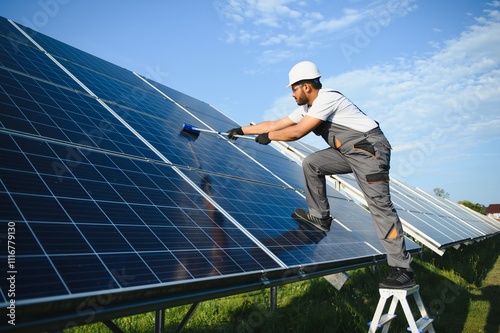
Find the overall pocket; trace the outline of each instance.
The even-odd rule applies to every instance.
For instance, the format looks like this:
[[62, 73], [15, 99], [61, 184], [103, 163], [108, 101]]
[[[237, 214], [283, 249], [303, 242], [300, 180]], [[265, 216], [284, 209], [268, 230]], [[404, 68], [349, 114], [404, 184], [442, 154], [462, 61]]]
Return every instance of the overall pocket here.
[[389, 181], [389, 176], [391, 148], [389, 144], [386, 140], [374, 140], [374, 138], [367, 137], [353, 144], [353, 150], [369, 158], [372, 162], [367, 161], [368, 164], [372, 164], [375, 169], [373, 169], [372, 173], [366, 174], [366, 179], [368, 183], [381, 182], [385, 182]]

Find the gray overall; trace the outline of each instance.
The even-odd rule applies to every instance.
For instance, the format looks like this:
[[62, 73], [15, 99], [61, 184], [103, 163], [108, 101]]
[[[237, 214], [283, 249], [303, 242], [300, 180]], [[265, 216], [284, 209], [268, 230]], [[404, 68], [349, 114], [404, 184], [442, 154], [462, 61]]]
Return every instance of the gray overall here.
[[386, 252], [389, 266], [404, 268], [410, 268], [411, 256], [406, 250], [402, 226], [401, 222], [390, 198], [389, 183], [389, 174], [391, 147], [381, 129], [377, 127], [364, 133], [356, 131], [344, 126], [325, 121], [314, 132], [323, 137], [331, 147], [311, 154], [304, 159], [302, 163], [305, 180], [306, 199], [310, 213], [317, 217], [325, 217], [330, 215], [330, 209], [326, 194], [325, 175], [353, 173], [366, 199], [375, 227], [378, 236]]

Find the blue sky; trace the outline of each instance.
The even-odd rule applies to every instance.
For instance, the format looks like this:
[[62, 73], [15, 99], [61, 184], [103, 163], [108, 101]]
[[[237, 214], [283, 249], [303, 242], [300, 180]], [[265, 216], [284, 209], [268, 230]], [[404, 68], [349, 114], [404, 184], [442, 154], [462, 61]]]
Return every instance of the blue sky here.
[[[288, 114], [295, 106], [290, 90], [285, 88], [289, 69], [300, 60], [312, 60], [321, 69], [323, 85], [341, 91], [370, 116], [378, 121], [394, 147], [391, 173], [394, 178], [432, 193], [437, 186], [448, 192], [452, 201], [466, 200], [486, 205], [500, 201], [500, 1], [368, 0], [269, 0], [151, 1], [1, 0], [0, 15], [10, 19], [123, 67], [132, 70], [208, 103], [241, 124], [279, 118]], [[305, 141], [324, 147], [312, 134]]]

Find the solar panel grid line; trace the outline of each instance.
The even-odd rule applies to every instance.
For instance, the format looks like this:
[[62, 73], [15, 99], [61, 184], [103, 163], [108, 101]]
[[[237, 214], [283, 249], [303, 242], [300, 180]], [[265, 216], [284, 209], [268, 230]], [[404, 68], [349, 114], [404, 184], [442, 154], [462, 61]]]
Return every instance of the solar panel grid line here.
[[[89, 247], [93, 252], [93, 254], [103, 265], [108, 272], [110, 276], [114, 277], [112, 273], [104, 262], [98, 254], [98, 250], [97, 252], [92, 245], [85, 236], [78, 225], [72, 218], [74, 215], [67, 212], [65, 206], [61, 206], [62, 209], [73, 223], [75, 227]], [[59, 271], [52, 261], [52, 256], [49, 256], [44, 247], [43, 242], [40, 242], [37, 237], [37, 233], [34, 232], [31, 225], [27, 224], [28, 227], [34, 236], [40, 247], [43, 251], [47, 259], [51, 264], [54, 270], [57, 274], [60, 279], [62, 284], [67, 288], [68, 293], [72, 293], [66, 284]], [[45, 183], [46, 188], [50, 191], [50, 193], [53, 197], [57, 197], [52, 191], [50, 186]], [[137, 251], [135, 251], [135, 247], [132, 246], [126, 237], [124, 237], [125, 240], [137, 254]], [[123, 236], [122, 232], [116, 227], [116, 231]], [[46, 182], [44, 178], [41, 176], [42, 182]], [[15, 200], [13, 198], [12, 201], [16, 204]], [[118, 281], [113, 281], [118, 285]], [[36, 168], [32, 165], [33, 169], [36, 170]], [[22, 213], [22, 209], [18, 211]], [[155, 273], [151, 271], [152, 275]], [[29, 163], [32, 162], [28, 159]], [[78, 178], [76, 182], [79, 182]], [[159, 278], [157, 282], [160, 282]], [[87, 190], [84, 188], [85, 192]]]
[[339, 184], [340, 187], [350, 199], [361, 203], [362, 203], [366, 205], [366, 201], [362, 192], [354, 185], [350, 182], [346, 182], [343, 177], [349, 177], [353, 179], [355, 182], [354, 176], [350, 174], [348, 175], [334, 175], [327, 177], [328, 180], [335, 185]]
[[[51, 266], [55, 272], [56, 272], [59, 279], [66, 290], [67, 293], [71, 293], [69, 288], [62, 277], [57, 270], [55, 265], [54, 264], [50, 259], [42, 246], [42, 245], [39, 240], [35, 236], [35, 240], [41, 249], [42, 249], [44, 257], [47, 258]], [[23, 214], [22, 212], [17, 205], [16, 201], [14, 199], [11, 195], [7, 190], [7, 194], [18, 210], [19, 214], [21, 215], [23, 219], [25, 219]], [[4, 300], [8, 299], [5, 294], [4, 296], [3, 290], [0, 289], [1, 292]], [[0, 180], [0, 184], [1, 186], [7, 189], [2, 180], [1, 178]], [[32, 234], [33, 234], [33, 229], [32, 231], [31, 226], [27, 225]]]
[[440, 206], [435, 203], [435, 198], [431, 197], [429, 194], [425, 193], [418, 194], [418, 189], [414, 189], [409, 186], [398, 181], [394, 180], [392, 186], [393, 184], [393, 191], [400, 194], [407, 199], [411, 203], [410, 208], [404, 209], [407, 211], [424, 215], [430, 215], [435, 216], [441, 219], [448, 219], [452, 218], [461, 221], [461, 219], [454, 215], [446, 209]]
[[[140, 256], [136, 246], [135, 246], [130, 242], [130, 238], [125, 236], [122, 229], [115, 226], [116, 232], [124, 238], [126, 243], [128, 244], [133, 251], [150, 271], [150, 273], [154, 275], [159, 283], [161, 281], [153, 270], [151, 270], [142, 256]], [[87, 243], [89, 247], [93, 250], [93, 254], [99, 259], [110, 275], [114, 277], [108, 266], [105, 263], [94, 248], [82, 231], [81, 231], [79, 226], [73, 221], [75, 226], [80, 233], [83, 238]], [[111, 186], [109, 182], [107, 177], [104, 177], [106, 182]], [[67, 213], [68, 216], [74, 216], [74, 214]], [[151, 231], [150, 227], [147, 225], [145, 227]], [[153, 232], [152, 234], [159, 240], [157, 236]], [[102, 172], [96, 167], [98, 173]], [[101, 212], [105, 215], [107, 214], [104, 211]], [[67, 211], [66, 210], [63, 204], [63, 210]], [[78, 183], [80, 181], [75, 177]], [[166, 245], [164, 250], [167, 250]], [[118, 281], [114, 281], [118, 284], [119, 286]], [[84, 188], [85, 192], [87, 190]], [[51, 194], [55, 196], [54, 193]], [[90, 194], [88, 192], [89, 196], [90, 198]]]
[[273, 147], [281, 153], [289, 158], [296, 163], [299, 164], [301, 163], [305, 156], [299, 152], [294, 149], [293, 148], [293, 147], [289, 145], [284, 142], [276, 141], [274, 146]]
[[[19, 32], [7, 19], [2, 19], [0, 23], [0, 34], [11, 40], [15, 40], [16, 42], [27, 43], [27, 41], [25, 41], [25, 37], [21, 34]], [[13, 45], [12, 45], [14, 50], [16, 50], [15, 44]]]
[[197, 120], [201, 123], [208, 128], [210, 128], [210, 126], [209, 126], [205, 123], [201, 119], [191, 112], [186, 108], [180, 104], [175, 100], [162, 91], [152, 84], [142, 76], [134, 72], [132, 73], [135, 75], [145, 83], [148, 85], [161, 95], [163, 96], [172, 102], [187, 113], [192, 117]]
[[441, 252], [440, 248], [442, 247], [442, 243], [439, 242], [430, 236], [420, 228], [416, 227], [414, 224], [410, 223], [404, 218], [400, 217], [403, 225], [404, 231], [410, 235], [429, 248], [434, 250], [436, 252]]
[[[448, 217], [442, 217], [432, 214], [413, 212], [397, 208], [401, 219], [405, 227], [412, 236], [422, 242], [429, 242], [435, 245], [429, 248], [436, 248], [440, 249], [448, 247], [461, 241], [467, 241], [471, 238], [456, 221]], [[395, 194], [394, 202], [396, 206], [400, 204]]]
[[459, 220], [468, 227], [473, 230], [482, 235], [486, 235], [484, 233], [467, 222], [449, 210], [445, 209], [442, 205], [438, 205], [434, 202], [430, 200], [424, 195], [415, 191], [404, 184], [396, 180], [393, 182], [400, 186], [405, 188], [409, 191], [420, 197], [423, 201], [424, 200], [431, 205], [437, 209], [443, 211], [446, 215], [450, 216]]
[[[0, 49], [2, 56], [1, 67], [25, 75], [38, 77], [43, 80], [52, 82], [60, 86], [66, 84], [66, 87], [77, 88], [77, 84], [61, 70], [56, 72], [45, 71], [46, 69], [54, 64], [50, 59], [37, 48], [33, 46], [29, 40], [21, 41], [18, 39], [12, 40], [5, 37], [0, 39]], [[10, 53], [9, 47], [14, 49], [13, 54]]]
[[419, 230], [419, 233], [416, 233], [414, 237], [424, 237], [430, 239], [434, 242], [439, 243], [438, 248], [445, 248], [462, 241], [465, 242], [471, 240], [470, 230], [458, 221], [450, 217], [443, 217], [432, 214], [407, 211], [403, 211], [398, 208], [400, 212], [401, 219], [410, 225], [413, 230]]
[[[9, 72], [14, 73], [32, 78], [38, 81], [46, 83], [62, 89], [74, 92], [78, 94], [82, 94], [86, 96], [89, 96], [97, 100], [97, 96], [88, 94], [88, 93], [65, 86], [61, 85], [58, 83], [52, 82], [42, 78], [38, 77], [34, 77], [28, 74], [17, 71], [11, 68], [3, 67], [5, 66], [0, 66], [0, 69], [3, 69]], [[124, 105], [121, 105], [116, 102], [107, 99], [99, 98], [103, 101], [108, 104], [119, 106], [125, 109], [139, 113], [143, 112]], [[155, 118], [159, 120], [164, 120], [159, 117], [154, 115], [148, 114], [149, 117]]]
[[[13, 25], [31, 41], [53, 61], [71, 77], [90, 95], [96, 98], [98, 102], [116, 118], [128, 129], [165, 162], [172, 164], [167, 158], [145, 139], [132, 127], [111, 108], [80, 81], [51, 55], [47, 52], [27, 34], [13, 22], [10, 21]], [[256, 238], [244, 228], [228, 213], [223, 210], [219, 205], [194, 183], [177, 168], [173, 167], [176, 172], [190, 184], [203, 196], [208, 200], [216, 207], [245, 234], [251, 238], [261, 249], [269, 255], [282, 267], [287, 267], [284, 263], [270, 251]], [[173, 101], [173, 100], [158, 90], [163, 95]], [[185, 108], [181, 107], [187, 112], [189, 113]], [[157, 87], [151, 86], [156, 90]], [[148, 81], [143, 81], [149, 84]], [[139, 76], [139, 78], [143, 78]]]
[[[452, 207], [456, 209], [454, 211], [459, 210], [459, 212], [467, 216], [465, 217], [477, 218], [484, 222], [490, 227], [496, 230], [497, 231], [499, 231], [500, 227], [494, 224], [498, 222], [493, 219], [489, 218], [489, 217], [469, 208], [461, 204], [456, 204], [458, 205]], [[450, 202], [449, 199], [445, 199], [445, 201], [448, 205], [452, 205], [455, 203]], [[422, 191], [421, 189], [417, 188], [418, 191]]]
[[383, 255], [384, 253], [382, 252], [376, 248], [371, 244], [369, 242], [365, 241], [364, 243], [371, 248], [376, 252], [379, 254]]
[[125, 153], [121, 152], [98, 147], [94, 147], [86, 145], [82, 143], [75, 143], [52, 138], [18, 131], [17, 130], [0, 128], [0, 132], [11, 135], [33, 139], [42, 142], [51, 142], [56, 144], [60, 144], [68, 147], [85, 149], [91, 151], [105, 153], [111, 155], [126, 157], [132, 159], [146, 161], [153, 163], [165, 165], [170, 166], [175, 166], [170, 162], [158, 161], [149, 159], [149, 158]]
[[475, 216], [480, 219], [484, 222], [492, 229], [495, 234], [500, 232], [500, 225], [498, 225], [498, 221], [488, 216], [487, 216], [475, 211], [470, 212], [471, 209], [467, 207], [460, 205], [460, 209], [465, 210], [469, 213], [473, 214]]
[[98, 98], [98, 97], [82, 83], [58, 61], [49, 53], [41, 46], [34, 40], [23, 30], [14, 22], [11, 20], [8, 21], [15, 27], [30, 41], [41, 51], [51, 60], [58, 66], [69, 76], [88, 93], [96, 98]]
[[[421, 221], [429, 228], [437, 232], [445, 237], [451, 241], [455, 241], [459, 237], [458, 230], [453, 228], [448, 222], [447, 216], [441, 216], [433, 214], [427, 214], [419, 210], [404, 209], [404, 211], [413, 216], [417, 219]], [[409, 201], [413, 204], [420, 205], [420, 204], [408, 197], [401, 194], [402, 193], [396, 188], [392, 188], [393, 198], [394, 196], [394, 202], [401, 207], [407, 206], [410, 204], [406, 201]], [[402, 204], [398, 199], [398, 194], [402, 195], [401, 201], [407, 205]], [[423, 216], [428, 217], [431, 221], [427, 221], [422, 218]], [[455, 238], [451, 236], [455, 234]]]
[[415, 188], [415, 190], [422, 195], [427, 197], [431, 200], [438, 200], [440, 204], [443, 204], [448, 209], [455, 214], [459, 214], [456, 217], [461, 219], [470, 223], [474, 223], [476, 219], [477, 219], [485, 223], [484, 224], [475, 226], [478, 228], [486, 225], [489, 230], [484, 230], [484, 228], [479, 230], [483, 236], [489, 233], [496, 232], [500, 231], [500, 227], [497, 222], [489, 217], [460, 204], [452, 202], [448, 198], [430, 197], [428, 193], [424, 191], [419, 188]]
[[[25, 301], [22, 300], [16, 301], [16, 306], [20, 307], [33, 305], [36, 306], [44, 306], [44, 304], [53, 304], [57, 302], [71, 301], [74, 300], [74, 294], [68, 294], [60, 296], [47, 296]], [[87, 305], [87, 301], [95, 302], [96, 292], [88, 291], [86, 292], [82, 292], [78, 294], [81, 303], [74, 304], [75, 308], [83, 307], [81, 305]], [[147, 291], [152, 288], [160, 287], [164, 284], [159, 283], [152, 285], [133, 285], [127, 287], [127, 292], [132, 292], [139, 291], [137, 292]], [[24, 332], [24, 328], [28, 327], [30, 332], [39, 332], [36, 325], [26, 325], [27, 322], [23, 322], [18, 324], [21, 328], [17, 331], [16, 327], [6, 326], [1, 327], [9, 331]], [[119, 280], [125, 281], [131, 276], [127, 276], [126, 273], [120, 272], [116, 272], [117, 278]], [[212, 280], [211, 277], [196, 278], [197, 282], [202, 283]], [[64, 328], [64, 326], [70, 320], [64, 319], [59, 325], [54, 327]], [[237, 278], [241, 276], [241, 274], [227, 274], [227, 278]], [[161, 301], [158, 308], [164, 309], [163, 308], [165, 301]], [[169, 285], [173, 287], [182, 283], [183, 282], [176, 282]], [[112, 299], [114, 298], [113, 294], [107, 294], [104, 296]], [[68, 256], [60, 255], [55, 257], [63, 258]], [[254, 281], [255, 284], [260, 284], [262, 282]], [[99, 301], [99, 297], [105, 297], [102, 295], [97, 295]], [[80, 324], [87, 324], [91, 322], [83, 322]], [[46, 287], [49, 288], [54, 286], [52, 284]], [[260, 271], [259, 276], [266, 275], [261, 273]], [[272, 274], [272, 269], [267, 272]], [[116, 319], [116, 317], [111, 317], [111, 319]], [[49, 318], [42, 319], [42, 324], [44, 319], [51, 319]], [[110, 280], [110, 285], [113, 283]], [[189, 304], [189, 301], [184, 304]], [[125, 274], [122, 276], [119, 274]], [[133, 314], [137, 314], [135, 311]], [[104, 306], [105, 304], [100, 304]]]
[[346, 230], [350, 232], [352, 232], [352, 230], [338, 220], [339, 219], [333, 218], [333, 222], [337, 223], [338, 224]]
[[[95, 98], [99, 102], [106, 108], [108, 108], [107, 105], [103, 104], [101, 100], [98, 96], [97, 96], [89, 89], [82, 83], [70, 72], [63, 66], [51, 55], [47, 52], [28, 35], [24, 33], [25, 32], [21, 29], [11, 21], [12, 24], [20, 31], [30, 40], [55, 63], [67, 74], [74, 80], [91, 96]], [[111, 112], [112, 111], [108, 109], [108, 111], [110, 111]]]

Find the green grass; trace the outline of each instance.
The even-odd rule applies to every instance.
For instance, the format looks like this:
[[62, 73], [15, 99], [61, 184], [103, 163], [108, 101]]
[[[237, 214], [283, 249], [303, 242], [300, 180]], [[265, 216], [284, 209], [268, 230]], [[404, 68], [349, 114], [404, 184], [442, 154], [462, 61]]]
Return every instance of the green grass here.
[[[386, 265], [379, 265], [375, 271], [370, 268], [363, 268], [347, 272], [352, 276], [339, 292], [321, 277], [278, 287], [278, 309], [272, 313], [269, 308], [269, 290], [261, 290], [200, 303], [183, 332], [240, 332], [245, 333], [256, 332], [368, 332], [367, 322], [371, 321], [379, 298], [377, 282], [386, 276], [388, 269]], [[430, 316], [435, 319], [434, 326], [436, 332], [465, 333], [479, 332], [498, 333], [500, 322], [500, 266], [498, 236], [481, 242], [455, 249], [450, 249], [441, 257], [426, 249], [421, 256], [414, 258], [413, 265], [423, 301]], [[117, 319], [113, 322], [127, 333], [145, 333], [154, 331], [154, 313], [148, 313], [129, 317]], [[166, 332], [174, 332], [191, 305], [166, 309]], [[63, 331], [66, 333], [111, 332], [104, 324], [98, 323]], [[398, 307], [398, 316], [391, 325], [391, 332], [406, 332], [407, 323], [400, 307]], [[418, 311], [411, 300], [416, 319]]]

